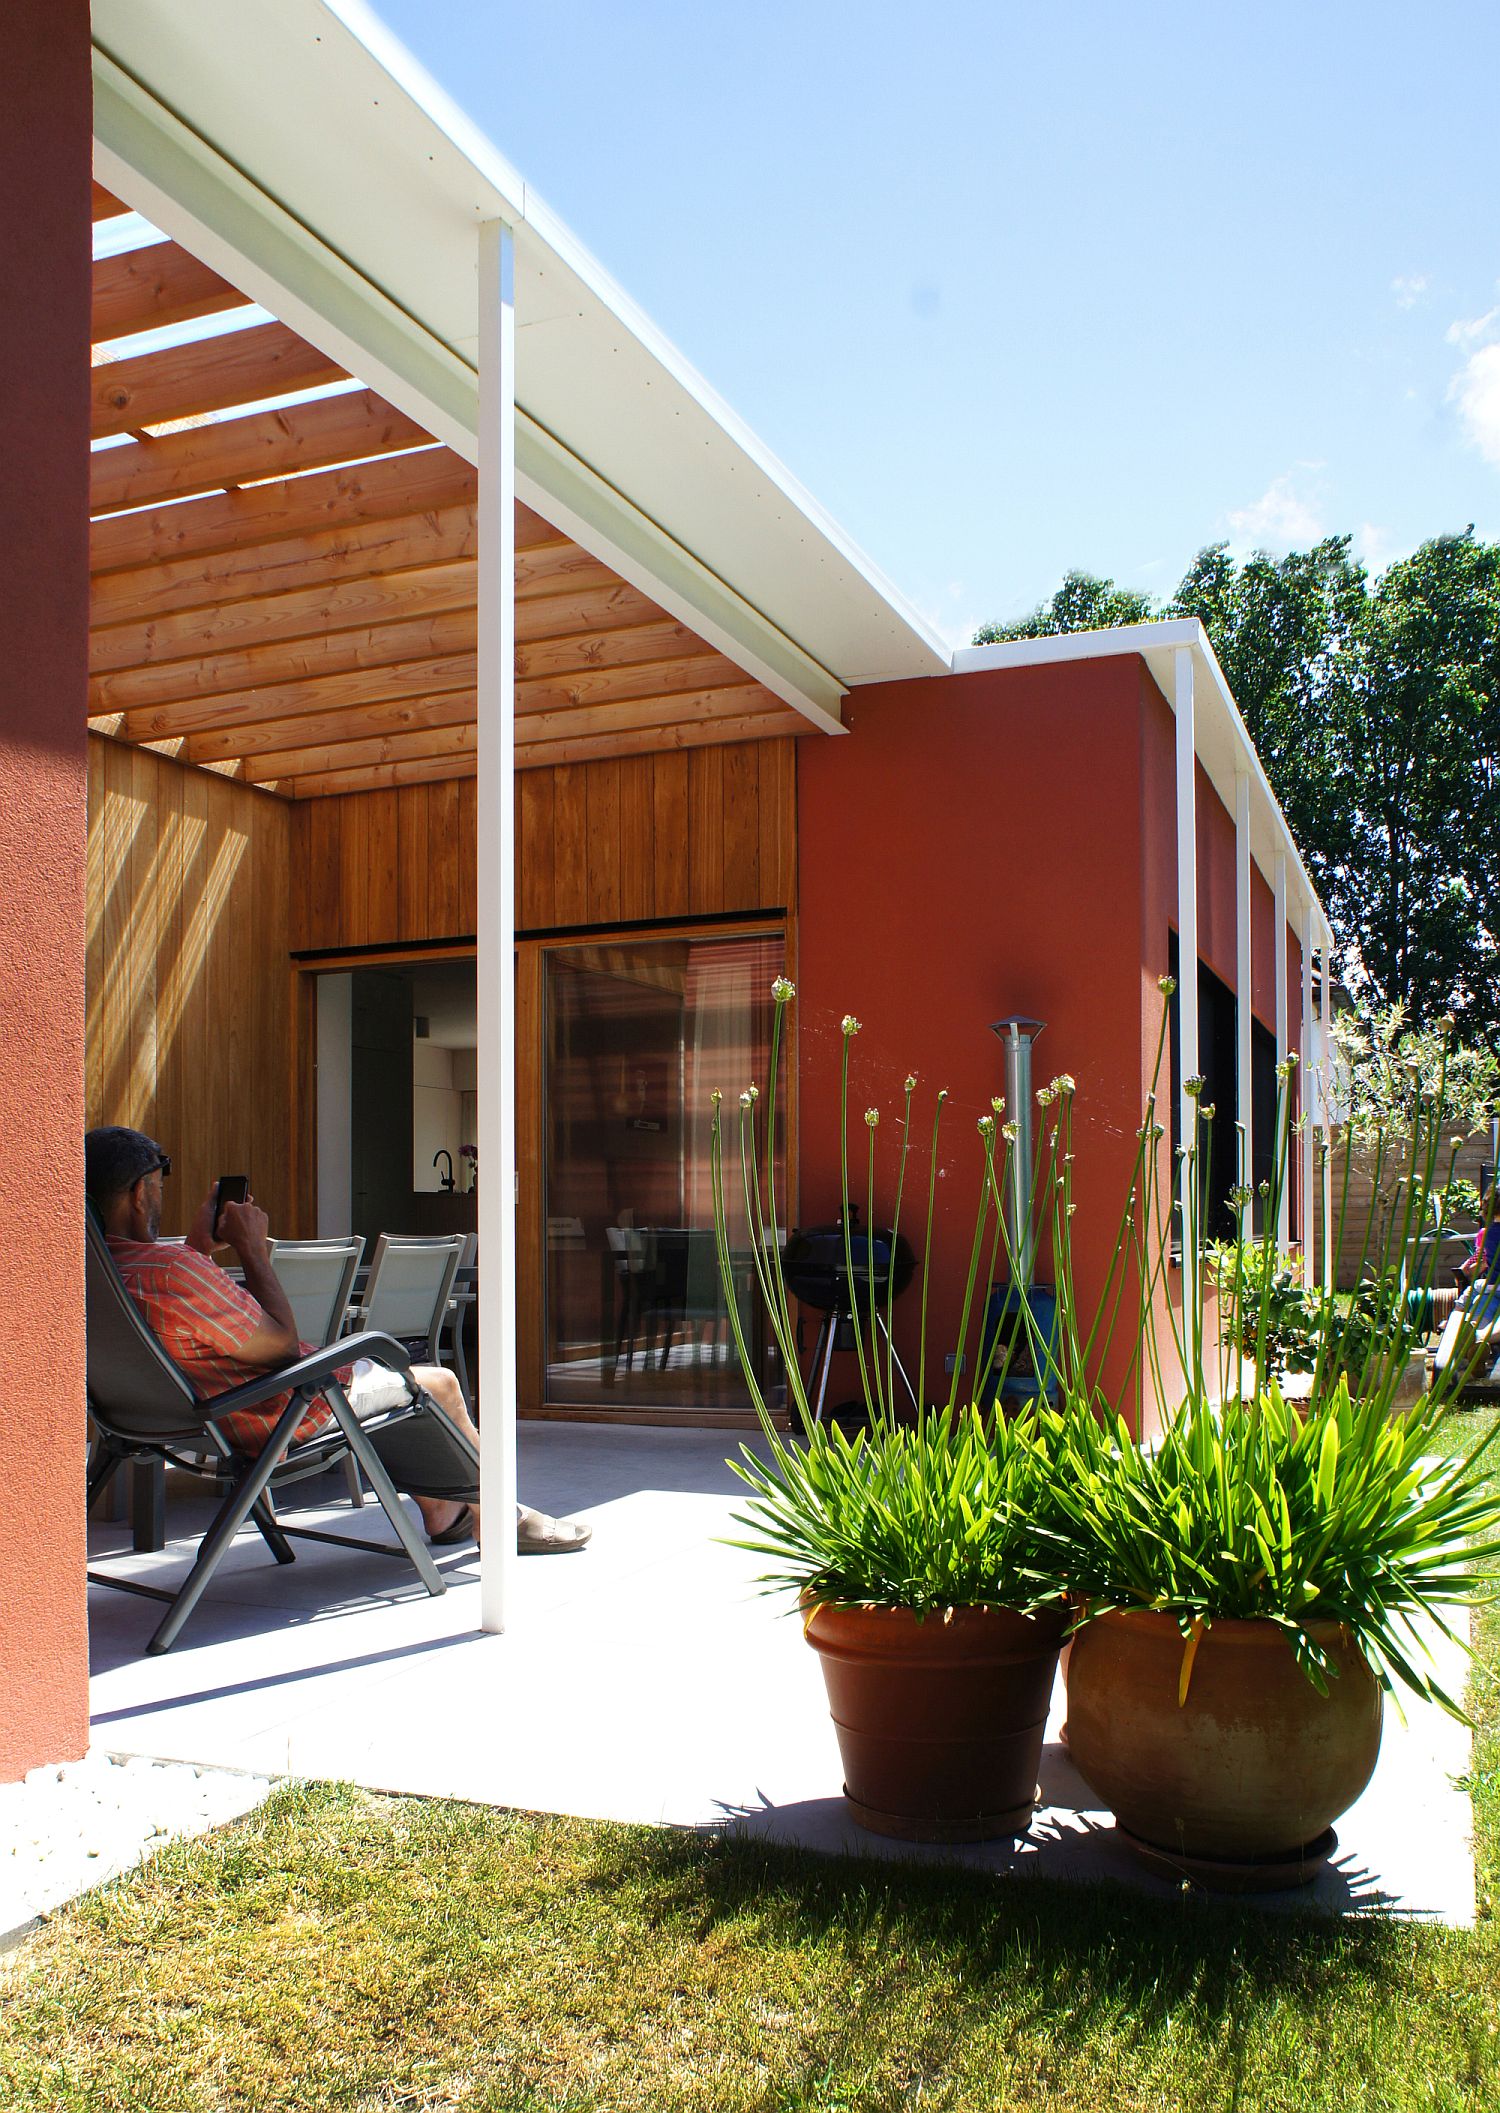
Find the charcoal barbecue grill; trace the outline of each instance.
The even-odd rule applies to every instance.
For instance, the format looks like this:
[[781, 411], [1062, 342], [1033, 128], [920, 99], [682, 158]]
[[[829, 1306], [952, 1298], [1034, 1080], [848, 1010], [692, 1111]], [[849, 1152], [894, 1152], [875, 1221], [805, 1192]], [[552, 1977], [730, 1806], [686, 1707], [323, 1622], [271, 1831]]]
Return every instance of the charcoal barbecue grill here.
[[915, 1257], [906, 1237], [889, 1229], [861, 1230], [857, 1205], [850, 1204], [847, 1234], [843, 1219], [791, 1233], [782, 1254], [782, 1275], [787, 1288], [801, 1303], [817, 1309], [822, 1316], [812, 1364], [814, 1422], [821, 1421], [833, 1355], [855, 1348], [855, 1329], [867, 1324], [872, 1302], [874, 1309], [874, 1351], [883, 1341], [914, 1407], [917, 1401], [908, 1376], [890, 1340], [886, 1322], [886, 1303], [905, 1292], [915, 1269]]

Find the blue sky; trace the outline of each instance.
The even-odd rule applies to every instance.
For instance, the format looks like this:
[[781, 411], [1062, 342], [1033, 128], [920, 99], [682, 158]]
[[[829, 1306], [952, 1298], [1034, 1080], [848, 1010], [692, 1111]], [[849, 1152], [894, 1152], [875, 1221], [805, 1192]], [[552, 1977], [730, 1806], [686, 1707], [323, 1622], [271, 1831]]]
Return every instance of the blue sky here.
[[679, 0], [373, 0], [384, 18], [629, 291], [945, 636], [959, 643], [985, 618], [1023, 613], [1075, 565], [1165, 593], [1206, 541], [1280, 550], [1344, 529], [1373, 566], [1466, 522], [1500, 537], [1500, 7], [1260, 0], [1254, 7], [944, 0], [926, 9], [874, 0], [679, 4]]

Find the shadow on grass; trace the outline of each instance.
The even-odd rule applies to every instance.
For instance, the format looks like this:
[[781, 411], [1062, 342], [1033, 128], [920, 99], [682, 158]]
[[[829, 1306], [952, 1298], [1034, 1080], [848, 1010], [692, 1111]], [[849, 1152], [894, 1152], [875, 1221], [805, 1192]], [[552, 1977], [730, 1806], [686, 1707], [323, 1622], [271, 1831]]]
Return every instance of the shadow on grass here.
[[1004, 2020], [1007, 2037], [1034, 2035], [1056, 2049], [1060, 2060], [1107, 2042], [1145, 2049], [1190, 2019], [1193, 2033], [1219, 2047], [1226, 2106], [1237, 2106], [1249, 2032], [1272, 2014], [1322, 2020], [1356, 1989], [1398, 1983], [1421, 1936], [1411, 1924], [1377, 1916], [1341, 1922], [1315, 1913], [1274, 1915], [1191, 1892], [1161, 1900], [1108, 1881], [1083, 1886], [878, 1860], [834, 1859], [772, 1844], [628, 1833], [598, 1843], [588, 1884], [600, 1895], [633, 1898], [633, 1912], [655, 1922], [687, 1922], [700, 1942], [731, 1926], [756, 1946], [826, 1951], [858, 1961], [857, 1993], [835, 2042], [819, 2051], [834, 2066], [866, 2049], [918, 1970], [956, 1999], [924, 2026], [923, 2066], [941, 2071], [981, 2015]]

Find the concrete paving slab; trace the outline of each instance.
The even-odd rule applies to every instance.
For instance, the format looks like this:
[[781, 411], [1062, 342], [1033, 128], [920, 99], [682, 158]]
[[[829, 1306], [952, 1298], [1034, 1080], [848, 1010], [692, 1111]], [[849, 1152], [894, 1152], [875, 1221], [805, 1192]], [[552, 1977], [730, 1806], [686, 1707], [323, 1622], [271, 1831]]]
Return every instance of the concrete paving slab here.
[[[1056, 1739], [1065, 1705], [1059, 1688], [1043, 1762], [1041, 1810], [1024, 1843], [915, 1849], [863, 1833], [848, 1820], [820, 1674], [788, 1596], [759, 1592], [756, 1559], [727, 1545], [740, 1486], [724, 1462], [735, 1434], [556, 1423], [521, 1427], [521, 1488], [528, 1503], [588, 1518], [596, 1533], [588, 1551], [522, 1563], [510, 1634], [478, 1634], [477, 1564], [470, 1549], [443, 1556], [449, 1592], [434, 1601], [385, 1559], [302, 1543], [291, 1571], [273, 1565], [257, 1535], [245, 1535], [173, 1652], [159, 1660], [139, 1656], [157, 1618], [151, 1603], [92, 1589], [95, 1740], [125, 1751], [287, 1776], [348, 1779], [377, 1790], [453, 1797], [593, 1818], [735, 1831], [839, 1854], [891, 1856], [1078, 1883], [1110, 1878], [1161, 1894], [1174, 1888], [1132, 1858]], [[1475, 1913], [1468, 1798], [1453, 1785], [1468, 1765], [1468, 1734], [1436, 1710], [1411, 1706], [1405, 1728], [1389, 1710], [1380, 1766], [1368, 1792], [1339, 1825], [1340, 1856], [1316, 1887], [1263, 1905], [1382, 1909], [1467, 1925]], [[385, 1524], [371, 1505], [353, 1514], [336, 1481], [323, 1486], [313, 1523], [372, 1537]], [[160, 1557], [127, 1560], [181, 1573], [190, 1545], [179, 1539]], [[1462, 1684], [1463, 1655], [1451, 1645], [1438, 1653], [1445, 1685]], [[195, 1517], [186, 1501], [168, 1516], [174, 1534]]]

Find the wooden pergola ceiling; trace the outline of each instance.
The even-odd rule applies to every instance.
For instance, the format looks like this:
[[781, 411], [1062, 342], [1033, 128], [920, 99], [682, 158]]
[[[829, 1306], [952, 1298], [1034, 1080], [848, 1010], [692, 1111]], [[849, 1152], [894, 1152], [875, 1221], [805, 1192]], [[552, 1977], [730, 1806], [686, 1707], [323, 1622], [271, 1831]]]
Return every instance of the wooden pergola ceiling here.
[[[103, 446], [92, 455], [90, 723], [99, 731], [240, 777], [295, 799], [468, 775], [476, 768], [476, 476], [472, 467], [277, 321], [264, 321], [156, 349], [115, 351], [115, 340], [248, 308], [244, 296], [174, 243], [158, 242], [94, 262], [93, 433]], [[805, 732], [807, 721], [715, 649], [528, 508], [516, 507], [517, 763], [519, 768]], [[345, 392], [260, 410], [238, 408], [333, 383]], [[95, 220], [114, 218], [128, 209], [95, 185]]]

